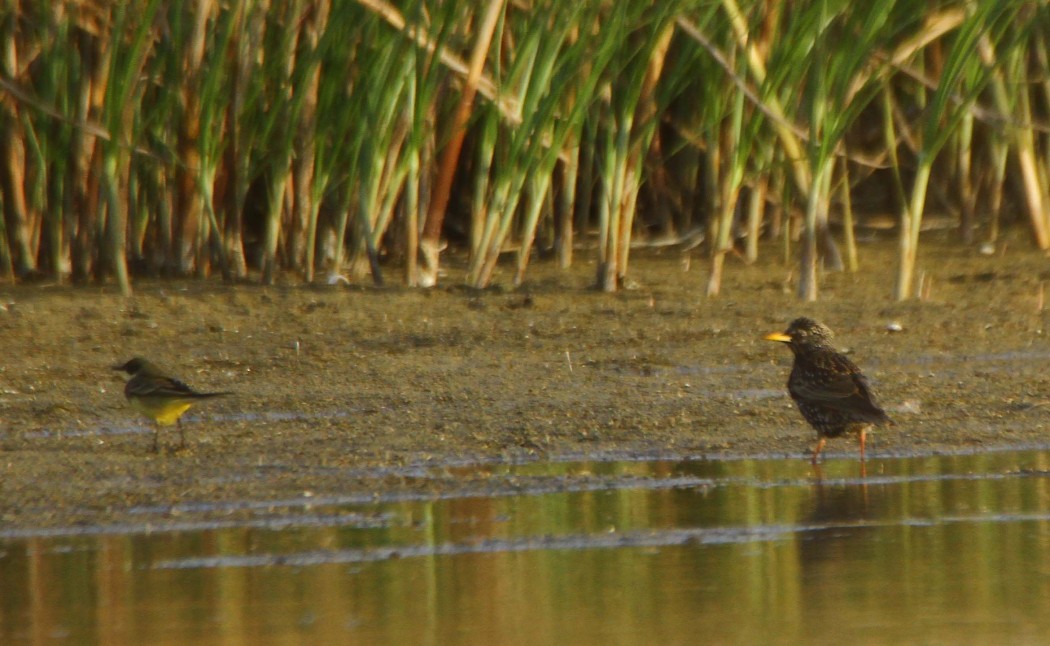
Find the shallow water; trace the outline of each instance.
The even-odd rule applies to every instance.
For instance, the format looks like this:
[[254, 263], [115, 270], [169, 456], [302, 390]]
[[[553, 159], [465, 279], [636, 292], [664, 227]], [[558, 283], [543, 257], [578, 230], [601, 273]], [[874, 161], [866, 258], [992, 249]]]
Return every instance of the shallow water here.
[[[472, 483], [465, 493], [439, 498], [358, 492], [309, 500], [251, 502], [254, 521], [189, 520], [154, 532], [146, 525], [59, 529], [0, 540], [0, 643], [231, 644], [302, 642], [401, 644], [876, 643], [1043, 643], [1050, 630], [1050, 450], [869, 460], [864, 478], [855, 459], [829, 459], [817, 473], [804, 460], [638, 461], [465, 465], [419, 472], [415, 477], [454, 477]], [[171, 509], [191, 516], [199, 506]]]

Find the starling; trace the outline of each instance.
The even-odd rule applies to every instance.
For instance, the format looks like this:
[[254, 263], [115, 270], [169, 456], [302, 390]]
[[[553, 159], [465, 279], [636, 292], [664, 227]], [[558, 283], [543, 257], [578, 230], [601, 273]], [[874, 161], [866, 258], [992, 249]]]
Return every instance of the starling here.
[[847, 432], [859, 432], [861, 462], [865, 455], [865, 434], [871, 425], [893, 423], [879, 405], [867, 379], [852, 361], [832, 347], [832, 332], [828, 327], [814, 320], [803, 317], [794, 320], [785, 332], [766, 335], [764, 339], [787, 343], [794, 354], [794, 364], [788, 380], [788, 390], [803, 416], [818, 433], [819, 440], [813, 452], [812, 460], [815, 464], [828, 438], [839, 436]]
[[140, 357], [135, 357], [125, 363], [113, 366], [113, 369], [123, 371], [131, 375], [124, 388], [124, 394], [132, 406], [154, 421], [155, 425], [152, 451], [156, 452], [158, 448], [158, 427], [177, 424], [180, 432], [181, 447], [185, 447], [185, 438], [180, 419], [183, 414], [198, 400], [229, 394], [225, 392], [214, 392], [206, 393], [196, 392], [184, 383], [166, 374], [154, 364]]

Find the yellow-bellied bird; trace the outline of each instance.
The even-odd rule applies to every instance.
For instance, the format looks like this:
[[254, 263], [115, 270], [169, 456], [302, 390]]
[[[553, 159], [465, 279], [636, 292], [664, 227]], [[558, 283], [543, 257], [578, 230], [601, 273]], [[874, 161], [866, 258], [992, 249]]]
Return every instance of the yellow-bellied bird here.
[[124, 394], [132, 406], [154, 421], [155, 425], [152, 451], [157, 452], [158, 446], [159, 426], [179, 425], [181, 447], [185, 447], [185, 437], [180, 420], [181, 416], [194, 404], [200, 400], [231, 394], [227, 392], [214, 392], [204, 393], [195, 391], [183, 382], [171, 376], [144, 358], [136, 357], [122, 364], [113, 366], [114, 370], [124, 371], [132, 377], [125, 383]]

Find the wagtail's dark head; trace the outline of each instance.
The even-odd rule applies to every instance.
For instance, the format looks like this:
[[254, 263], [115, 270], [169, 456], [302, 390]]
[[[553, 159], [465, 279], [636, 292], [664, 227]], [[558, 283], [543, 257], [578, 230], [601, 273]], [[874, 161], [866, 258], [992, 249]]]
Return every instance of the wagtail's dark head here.
[[124, 363], [112, 366], [113, 370], [123, 371], [131, 375], [138, 373], [147, 368], [150, 364], [146, 359], [139, 357], [135, 357]]

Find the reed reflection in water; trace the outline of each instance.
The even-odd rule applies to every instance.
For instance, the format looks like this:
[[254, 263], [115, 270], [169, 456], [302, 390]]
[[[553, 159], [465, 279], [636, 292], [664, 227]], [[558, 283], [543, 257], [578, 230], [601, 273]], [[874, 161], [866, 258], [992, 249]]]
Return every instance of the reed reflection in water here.
[[0, 643], [209, 644], [324, 642], [394, 644], [514, 644], [763, 643], [1040, 642], [1050, 630], [1050, 452], [1030, 451], [979, 455], [871, 460], [863, 480], [854, 460], [829, 460], [819, 481], [803, 460], [555, 463], [469, 468], [487, 472], [485, 490], [450, 498], [328, 505], [250, 525], [186, 524], [177, 530], [150, 533], [143, 528], [123, 527], [86, 535], [72, 529], [0, 542]]

